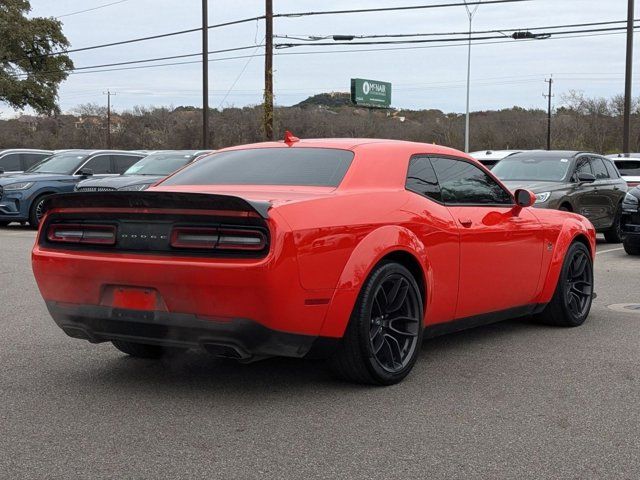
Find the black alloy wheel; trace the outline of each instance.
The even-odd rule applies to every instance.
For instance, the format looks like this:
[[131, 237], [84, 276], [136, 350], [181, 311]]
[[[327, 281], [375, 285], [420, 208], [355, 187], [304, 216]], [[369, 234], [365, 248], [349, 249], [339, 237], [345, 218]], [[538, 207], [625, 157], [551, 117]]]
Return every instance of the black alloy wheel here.
[[344, 335], [337, 350], [331, 360], [331, 365], [337, 374], [352, 382], [382, 385], [391, 385], [399, 382], [410, 372], [417, 359], [422, 340], [424, 311], [422, 298], [417, 281], [407, 268], [397, 262], [385, 261], [375, 267], [363, 285]]
[[549, 325], [568, 327], [576, 327], [582, 325], [588, 317], [594, 295], [593, 261], [589, 250], [583, 243], [576, 241], [568, 248], [553, 297], [542, 312], [536, 316], [538, 320]]
[[591, 301], [593, 294], [593, 272], [590, 266], [591, 259], [588, 253], [581, 250], [576, 252], [569, 266], [565, 289], [565, 299], [567, 307], [574, 317], [578, 318], [583, 317], [590, 307]]
[[373, 298], [373, 306], [370, 317], [370, 344], [373, 354], [381, 367], [391, 373], [397, 373], [407, 366], [417, 345], [417, 340], [421, 324], [421, 315], [419, 301], [407, 278], [400, 274], [395, 274], [386, 278], [384, 282], [378, 286]]
[[32, 204], [30, 209], [29, 216], [29, 223], [32, 228], [38, 228], [40, 222], [44, 216], [45, 213], [44, 204], [48, 196], [49, 195], [43, 195], [36, 198]]

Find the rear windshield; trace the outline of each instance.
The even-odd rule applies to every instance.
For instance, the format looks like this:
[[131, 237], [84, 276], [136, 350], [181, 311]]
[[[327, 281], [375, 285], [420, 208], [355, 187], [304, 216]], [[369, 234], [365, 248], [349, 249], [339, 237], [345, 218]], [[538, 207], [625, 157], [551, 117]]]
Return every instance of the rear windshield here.
[[88, 156], [86, 153], [60, 153], [46, 158], [42, 161], [29, 168], [26, 172], [31, 173], [64, 174], [69, 175], [75, 172]]
[[166, 180], [163, 185], [287, 185], [337, 187], [346, 173], [354, 157], [353, 152], [345, 150], [317, 148], [290, 148], [269, 148], [238, 150], [217, 153], [198, 161]]
[[619, 171], [622, 176], [640, 176], [640, 160], [614, 160], [615, 164]]
[[190, 162], [194, 155], [193, 153], [175, 152], [162, 152], [149, 155], [133, 165], [129, 169], [124, 172], [124, 175], [141, 175], [164, 176], [168, 175]]
[[571, 163], [570, 158], [553, 157], [548, 155], [542, 156], [538, 156], [525, 153], [510, 156], [502, 160], [492, 168], [492, 172], [502, 180], [507, 181], [517, 180], [536, 181], [554, 181], [559, 182], [563, 180], [567, 174], [569, 167]]

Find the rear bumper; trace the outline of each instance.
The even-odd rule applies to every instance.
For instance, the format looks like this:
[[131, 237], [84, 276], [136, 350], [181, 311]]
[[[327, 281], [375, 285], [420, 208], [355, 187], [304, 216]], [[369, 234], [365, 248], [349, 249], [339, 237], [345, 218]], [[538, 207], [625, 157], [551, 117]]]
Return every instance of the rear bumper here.
[[330, 349], [334, 341], [313, 336], [288, 333], [269, 329], [252, 320], [239, 318], [221, 321], [205, 320], [189, 314], [182, 314], [159, 311], [145, 311], [121, 309], [104, 306], [59, 304], [48, 300], [47, 308], [57, 324], [67, 335], [95, 343], [118, 340], [172, 347], [194, 348], [200, 347], [217, 355], [242, 360], [250, 360], [257, 357], [273, 356], [304, 357], [311, 353], [314, 356], [324, 356]]

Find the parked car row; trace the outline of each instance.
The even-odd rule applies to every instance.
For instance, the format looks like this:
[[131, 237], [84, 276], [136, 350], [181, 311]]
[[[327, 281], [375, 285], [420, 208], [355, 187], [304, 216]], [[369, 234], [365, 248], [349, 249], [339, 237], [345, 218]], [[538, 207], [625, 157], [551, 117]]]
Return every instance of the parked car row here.
[[[605, 156], [613, 161], [622, 177], [627, 183], [629, 187], [634, 187], [640, 185], [640, 153], [631, 153], [627, 154], [614, 154]], [[502, 160], [510, 156], [518, 153], [525, 152], [525, 150], [484, 150], [469, 153], [470, 155], [488, 168], [491, 169]]]
[[23, 171], [15, 170], [0, 176], [0, 226], [5, 226], [12, 222], [29, 223], [32, 227], [37, 227], [44, 213], [43, 208], [46, 198], [53, 194], [71, 192], [75, 190], [92, 191], [121, 190], [142, 190], [210, 151], [164, 151], [154, 152], [107, 150], [87, 150], [39, 151], [39, 160], [30, 164], [36, 156], [35, 150], [12, 150], [0, 152], [0, 159], [11, 158], [4, 163], [11, 168], [18, 168], [18, 160]]
[[508, 156], [497, 164], [492, 171], [512, 191], [518, 188], [527, 188], [537, 195], [535, 207], [576, 212], [588, 218], [598, 232], [604, 233], [607, 242], [618, 243], [622, 241], [621, 219], [623, 199], [627, 190], [627, 185], [610, 159], [592, 153], [572, 151], [528, 151]]

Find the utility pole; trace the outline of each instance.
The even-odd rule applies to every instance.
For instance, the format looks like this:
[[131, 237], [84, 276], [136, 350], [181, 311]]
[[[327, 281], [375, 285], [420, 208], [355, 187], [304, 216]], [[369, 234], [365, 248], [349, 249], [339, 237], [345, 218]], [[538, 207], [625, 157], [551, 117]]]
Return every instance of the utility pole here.
[[473, 18], [476, 13], [479, 6], [479, 2], [473, 9], [470, 9], [465, 0], [465, 8], [468, 16], [469, 22], [468, 56], [467, 69], [467, 80], [466, 103], [465, 130], [465, 152], [468, 153], [470, 149], [470, 82], [471, 62], [472, 22]]
[[209, 95], [208, 62], [208, 0], [202, 0], [202, 69], [202, 83], [203, 105], [202, 146], [203, 149], [208, 149], [210, 140], [209, 127], [209, 103], [208, 99]]
[[633, 54], [634, 11], [634, 0], [628, 0], [627, 38], [626, 53], [625, 88], [623, 131], [623, 153], [627, 155], [630, 151], [630, 142], [631, 124], [630, 120], [631, 108], [632, 84]]
[[111, 92], [108, 90], [102, 93], [107, 96], [107, 131], [106, 135], [107, 141], [107, 149], [112, 149], [111, 132], [111, 97], [116, 95], [116, 93]]
[[547, 125], [547, 145], [546, 149], [551, 151], [551, 128], [552, 106], [552, 96], [552, 90], [553, 81], [552, 74], [548, 80], [545, 79], [545, 82], [548, 83], [548, 94], [543, 94], [543, 97], [546, 97], [548, 100]]
[[265, 60], [264, 64], [265, 72], [264, 98], [263, 115], [263, 126], [266, 140], [273, 141], [274, 137], [273, 126], [273, 59], [273, 0], [265, 0]]

